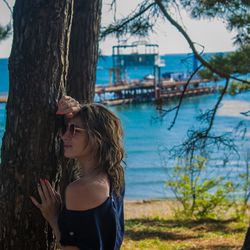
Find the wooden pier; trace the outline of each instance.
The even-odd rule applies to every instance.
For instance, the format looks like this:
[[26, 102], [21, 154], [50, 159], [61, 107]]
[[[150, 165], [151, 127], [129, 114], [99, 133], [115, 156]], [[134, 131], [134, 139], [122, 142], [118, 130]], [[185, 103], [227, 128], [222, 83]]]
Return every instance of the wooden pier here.
[[[142, 81], [135, 81], [128, 83], [121, 84], [113, 86], [107, 86], [109, 85], [101, 86], [96, 85], [96, 94], [99, 98], [99, 101], [104, 104], [111, 105], [118, 105], [122, 104], [148, 101], [163, 101], [167, 99], [180, 97], [187, 82], [183, 81], [174, 82], [172, 81], [162, 80], [160, 86], [155, 87], [154, 80], [146, 80]], [[217, 86], [206, 86], [207, 80], [192, 80], [189, 84], [184, 94], [185, 96], [189, 96], [207, 94], [217, 91]]]
[[[110, 84], [102, 85], [96, 85], [95, 89], [95, 93], [99, 100], [98, 101], [106, 105], [118, 105], [130, 103], [142, 102], [157, 101], [161, 100], [163, 101], [167, 99], [180, 97], [186, 84], [186, 81], [180, 81], [176, 82], [164, 80], [161, 81], [161, 85], [156, 87], [153, 80], [134, 81], [135, 80], [129, 83], [123, 83], [115, 85], [108, 85]], [[189, 84], [185, 92], [185, 96], [199, 95], [211, 93], [217, 91], [217, 86], [206, 86], [207, 80], [192, 80]], [[7, 96], [0, 96], [0, 103], [7, 103]]]

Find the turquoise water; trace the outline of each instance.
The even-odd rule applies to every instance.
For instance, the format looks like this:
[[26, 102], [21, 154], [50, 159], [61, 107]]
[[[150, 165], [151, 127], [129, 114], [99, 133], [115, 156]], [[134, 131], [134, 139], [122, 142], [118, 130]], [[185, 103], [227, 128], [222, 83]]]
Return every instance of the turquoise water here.
[[[185, 99], [179, 114], [176, 124], [170, 132], [167, 129], [173, 119], [173, 114], [166, 116], [162, 121], [158, 119], [154, 119], [158, 114], [153, 103], [110, 107], [121, 118], [124, 128], [125, 133], [126, 165], [126, 197], [129, 199], [147, 199], [154, 198], [173, 197], [171, 191], [164, 188], [164, 182], [171, 177], [171, 170], [174, 165], [172, 160], [163, 164], [162, 159], [166, 152], [161, 152], [163, 147], [171, 147], [180, 143], [186, 138], [187, 130], [192, 126], [196, 125], [195, 117], [201, 110], [205, 110], [215, 104], [217, 95], [205, 95], [207, 96], [193, 97]], [[242, 168], [247, 151], [250, 147], [250, 133], [249, 129], [250, 121], [250, 117], [245, 117], [240, 114], [241, 111], [246, 111], [250, 109], [250, 101], [249, 103], [250, 92], [246, 92], [236, 96], [226, 96], [223, 101], [215, 120], [215, 125], [214, 132], [220, 134], [231, 131], [239, 122], [243, 120], [247, 129], [245, 139], [238, 138], [236, 142], [239, 147], [240, 156], [232, 155], [229, 162], [226, 167], [222, 167], [222, 162], [223, 152], [219, 150], [213, 154], [213, 161], [210, 162], [209, 173], [215, 176], [222, 175], [226, 175], [233, 179], [237, 179]], [[5, 115], [5, 104], [0, 104], [0, 137], [2, 137], [4, 131]], [[1, 91], [5, 92], [8, 87], [1, 84]], [[168, 104], [166, 108], [172, 107], [176, 103], [173, 101]], [[0, 83], [3, 80], [1, 70], [0, 75], [1, 76]]]
[[[113, 109], [123, 121], [125, 132], [125, 144], [127, 152], [127, 179], [127, 196], [130, 198], [150, 198], [173, 197], [172, 193], [164, 188], [164, 183], [167, 179], [171, 178], [169, 174], [173, 165], [173, 161], [163, 164], [160, 159], [161, 148], [165, 147], [169, 148], [175, 145], [179, 145], [186, 137], [187, 129], [194, 125], [196, 116], [200, 109], [205, 109], [210, 106], [215, 102], [215, 96], [209, 94], [208, 96], [194, 97], [186, 99], [178, 117], [176, 124], [170, 132], [167, 128], [170, 124], [172, 116], [165, 117], [163, 121], [152, 121], [152, 117], [158, 116], [154, 106], [149, 104], [143, 104], [126, 107], [115, 107]], [[223, 104], [215, 121], [215, 128], [214, 132], [221, 134], [225, 132], [229, 132], [243, 119], [249, 129], [250, 122], [249, 118], [245, 118], [239, 114], [240, 110], [235, 107], [233, 116], [224, 115], [225, 110], [229, 107], [244, 105], [246, 110], [250, 108], [249, 98], [250, 92], [233, 97], [227, 96], [223, 102]], [[241, 159], [236, 154], [232, 155], [226, 168], [222, 168], [222, 163], [220, 159], [222, 159], [223, 152], [218, 151], [213, 154], [214, 162], [216, 166], [211, 166], [210, 169], [214, 167], [213, 172], [214, 176], [221, 174], [233, 174], [235, 179], [241, 171], [237, 164], [244, 165], [244, 158], [250, 145], [250, 134], [248, 130], [245, 140], [239, 139], [236, 141], [237, 145], [242, 144], [240, 149]], [[231, 171], [235, 169], [234, 173]]]

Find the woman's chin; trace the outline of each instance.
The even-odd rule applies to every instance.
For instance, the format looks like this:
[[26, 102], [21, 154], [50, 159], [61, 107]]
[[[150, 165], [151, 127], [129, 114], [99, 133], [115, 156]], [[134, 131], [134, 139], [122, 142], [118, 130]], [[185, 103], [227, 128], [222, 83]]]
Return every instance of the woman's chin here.
[[75, 158], [73, 155], [68, 152], [64, 152], [64, 157], [68, 158], [72, 159], [70, 158]]

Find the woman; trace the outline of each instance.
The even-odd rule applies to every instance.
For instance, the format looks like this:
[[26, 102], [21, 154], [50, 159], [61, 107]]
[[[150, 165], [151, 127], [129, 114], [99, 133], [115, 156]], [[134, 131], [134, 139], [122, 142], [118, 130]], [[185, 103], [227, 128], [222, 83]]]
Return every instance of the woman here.
[[81, 105], [75, 100], [69, 96], [65, 96], [59, 101], [57, 114], [65, 116], [65, 125], [62, 129], [60, 134], [64, 145], [64, 157], [77, 159], [79, 166], [80, 178], [67, 186], [65, 193], [65, 200], [61, 207], [60, 196], [53, 188], [48, 180], [40, 180], [38, 187], [38, 192], [41, 199], [41, 204], [34, 197], [30, 197], [34, 205], [40, 209], [42, 214], [52, 228], [58, 243], [62, 250], [77, 250], [87, 249], [95, 250], [104, 249], [102, 250], [120, 249], [123, 238], [124, 230], [123, 205], [124, 191], [124, 173], [121, 164], [124, 154], [122, 142], [122, 130], [120, 120], [110, 111], [102, 105], [98, 104], [87, 104]]

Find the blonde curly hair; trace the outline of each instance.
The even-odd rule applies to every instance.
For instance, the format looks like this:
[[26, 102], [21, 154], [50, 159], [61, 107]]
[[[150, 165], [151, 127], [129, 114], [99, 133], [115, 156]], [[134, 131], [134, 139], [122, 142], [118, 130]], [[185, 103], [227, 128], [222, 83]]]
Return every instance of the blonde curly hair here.
[[124, 156], [123, 137], [123, 131], [122, 126], [120, 120], [113, 112], [108, 109], [103, 105], [95, 103], [88, 103], [86, 104], [81, 104], [81, 109], [77, 115], [81, 120], [91, 136], [91, 138], [95, 140], [96, 150], [96, 155], [99, 165], [107, 174], [110, 180], [111, 184], [111, 190], [119, 197], [123, 191], [124, 183], [124, 170], [122, 164]]

